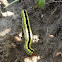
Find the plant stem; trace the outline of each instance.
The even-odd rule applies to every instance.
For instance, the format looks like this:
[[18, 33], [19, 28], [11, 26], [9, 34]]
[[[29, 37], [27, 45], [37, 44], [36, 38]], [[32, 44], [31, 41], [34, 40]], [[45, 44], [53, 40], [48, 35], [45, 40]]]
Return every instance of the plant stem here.
[[5, 8], [9, 6], [18, 1], [20, 0], [15, 0], [9, 4], [8, 5], [3, 8]]

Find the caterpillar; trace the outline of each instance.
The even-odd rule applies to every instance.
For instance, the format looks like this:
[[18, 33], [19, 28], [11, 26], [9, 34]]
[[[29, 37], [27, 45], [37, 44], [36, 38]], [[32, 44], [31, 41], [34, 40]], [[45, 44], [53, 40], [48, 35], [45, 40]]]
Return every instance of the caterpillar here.
[[35, 50], [31, 48], [32, 40], [32, 33], [29, 20], [28, 14], [26, 10], [22, 10], [22, 27], [25, 39], [25, 41], [24, 48], [27, 54], [33, 56], [37, 53], [36, 52]]

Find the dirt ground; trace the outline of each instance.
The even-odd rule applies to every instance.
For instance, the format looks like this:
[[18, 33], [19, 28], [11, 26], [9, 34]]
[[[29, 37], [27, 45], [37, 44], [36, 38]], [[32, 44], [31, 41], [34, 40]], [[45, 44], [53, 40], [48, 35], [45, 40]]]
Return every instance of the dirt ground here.
[[[38, 4], [37, 3], [37, 0], [21, 0], [21, 2], [17, 2], [6, 8], [7, 11], [10, 11], [14, 13], [14, 15], [12, 16], [8, 16], [6, 17], [0, 16], [0, 62], [62, 62], [62, 3], [60, 2], [52, 2], [52, 0], [46, 0], [46, 4], [44, 8], [37, 7], [39, 8], [34, 9], [34, 5]], [[32, 44], [32, 48], [36, 50], [36, 56], [30, 57], [25, 53], [24, 48], [24, 42], [25, 44], [24, 38], [20, 39], [18, 35], [19, 35], [20, 32], [22, 32], [22, 24], [21, 13], [21, 9], [26, 9], [28, 13], [29, 17], [32, 30], [33, 34], [33, 35], [37, 35], [39, 39], [37, 43], [34, 43]], [[9, 2], [9, 3], [13, 1], [14, 0], [8, 0]], [[4, 10], [3, 8], [2, 11]]]

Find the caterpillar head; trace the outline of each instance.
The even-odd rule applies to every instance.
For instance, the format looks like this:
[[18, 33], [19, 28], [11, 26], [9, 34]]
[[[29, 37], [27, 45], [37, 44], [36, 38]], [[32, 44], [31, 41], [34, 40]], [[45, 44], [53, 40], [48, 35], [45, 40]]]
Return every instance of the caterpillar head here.
[[36, 51], [34, 51], [34, 53], [30, 56], [35, 56], [36, 55]]

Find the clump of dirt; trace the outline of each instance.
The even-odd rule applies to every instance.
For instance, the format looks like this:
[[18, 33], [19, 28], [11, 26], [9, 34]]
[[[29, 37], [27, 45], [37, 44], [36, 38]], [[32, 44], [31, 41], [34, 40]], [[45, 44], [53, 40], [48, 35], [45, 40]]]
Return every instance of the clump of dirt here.
[[[6, 8], [6, 11], [10, 11], [14, 13], [14, 15], [13, 16], [1, 17], [0, 18], [0, 33], [4, 33], [6, 34], [1, 34], [4, 36], [0, 36], [0, 62], [24, 62], [24, 58], [28, 57], [29, 56], [25, 53], [24, 48], [24, 44], [25, 42], [23, 37], [22, 40], [18, 41], [15, 38], [16, 35], [17, 37], [19, 33], [22, 32], [22, 24], [21, 13], [21, 9], [26, 9], [28, 13], [29, 17], [32, 30], [33, 34], [33, 35], [37, 35], [39, 36], [39, 40], [37, 44], [32, 44], [32, 47], [36, 50], [37, 50], [36, 56], [44, 57], [42, 58], [37, 62], [58, 62], [62, 61], [62, 55], [61, 57], [62, 53], [62, 4], [61, 2], [50, 2], [49, 0], [45, 2], [47, 3], [46, 4], [44, 8], [39, 8], [41, 7], [34, 9], [34, 5], [38, 4], [37, 3], [37, 0], [21, 0], [21, 2], [17, 2]], [[3, 32], [7, 29], [11, 29], [11, 31], [6, 30], [9, 32]], [[61, 53], [57, 55], [55, 55], [59, 52], [61, 52]], [[14, 1], [12, 0], [8, 2]], [[48, 2], [48, 1], [49, 1], [49, 4]]]

